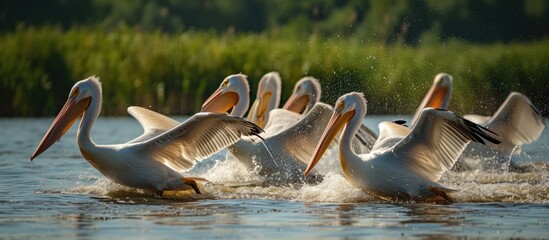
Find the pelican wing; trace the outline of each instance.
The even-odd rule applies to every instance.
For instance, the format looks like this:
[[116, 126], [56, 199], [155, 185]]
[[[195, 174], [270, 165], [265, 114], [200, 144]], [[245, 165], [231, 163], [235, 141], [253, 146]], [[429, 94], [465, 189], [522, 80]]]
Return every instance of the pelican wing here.
[[397, 142], [398, 142], [408, 135], [411, 131], [411, 129], [402, 125], [392, 122], [387, 121], [379, 123], [378, 127], [380, 131], [380, 134], [371, 150], [374, 151], [385, 151], [390, 149], [394, 147]]
[[467, 114], [469, 115], [464, 115], [463, 117], [468, 120], [474, 123], [478, 124], [482, 126], [485, 126], [488, 121], [489, 121], [491, 117], [489, 116], [484, 116], [473, 114]]
[[498, 144], [500, 140], [496, 139], [496, 134], [485, 128], [445, 110], [436, 110], [432, 108], [426, 108], [422, 112], [416, 124], [408, 135], [394, 146], [393, 151], [400, 165], [432, 181], [437, 181], [443, 173], [451, 168], [467, 145], [471, 141], [485, 144], [485, 140]]
[[127, 109], [128, 113], [136, 119], [140, 123], [144, 130], [143, 134], [135, 139], [127, 143], [135, 143], [145, 141], [157, 136], [171, 129], [180, 124], [179, 122], [175, 120], [156, 112], [140, 107], [132, 106]]
[[512, 92], [507, 98], [490, 120], [486, 123], [485, 127], [497, 133], [501, 138], [503, 142], [518, 146], [532, 142], [538, 139], [545, 127], [544, 120], [541, 114], [527, 97], [517, 92]]
[[312, 156], [315, 149], [332, 114], [332, 106], [320, 102], [315, 104], [309, 113], [300, 121], [275, 135], [271, 136], [269, 139], [270, 142], [275, 142], [281, 145], [284, 149], [286, 153], [294, 156], [305, 164], [308, 164], [308, 162]]
[[277, 134], [282, 131], [292, 126], [304, 118], [303, 114], [299, 114], [285, 109], [274, 109], [269, 112], [269, 119], [264, 129], [266, 133], [266, 136], [271, 136]]
[[226, 114], [208, 113], [197, 113], [186, 121], [167, 131], [149, 140], [142, 143], [141, 149], [145, 154], [149, 154], [152, 158], [165, 164], [177, 171], [187, 170], [194, 166], [195, 160], [199, 160], [208, 157], [239, 140], [243, 136], [257, 136], [263, 130], [252, 123], [240, 118], [230, 116]]

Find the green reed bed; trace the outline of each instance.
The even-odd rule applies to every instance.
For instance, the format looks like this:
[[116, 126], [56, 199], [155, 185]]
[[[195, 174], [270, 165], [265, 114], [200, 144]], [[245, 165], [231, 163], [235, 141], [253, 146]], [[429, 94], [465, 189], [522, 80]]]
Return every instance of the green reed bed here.
[[459, 113], [491, 113], [510, 91], [519, 91], [528, 95], [539, 108], [547, 114], [549, 101], [549, 40], [526, 43], [476, 45], [457, 41], [412, 47], [364, 42], [357, 38], [321, 38], [313, 36], [306, 38], [275, 36], [267, 34], [216, 34], [212, 32], [186, 32], [182, 34], [145, 33], [125, 28], [112, 31], [84, 28], [63, 32], [53, 28], [20, 28], [14, 32], [0, 35], [0, 116], [39, 116], [56, 114], [64, 102], [73, 83], [90, 75], [100, 75], [104, 89], [104, 101], [103, 114], [124, 116], [126, 107], [133, 105], [145, 106], [166, 114], [189, 114], [198, 111], [202, 103], [227, 75], [241, 72], [248, 75], [254, 97], [258, 79], [265, 73], [272, 70], [280, 72], [283, 79], [283, 99], [287, 98], [296, 81], [305, 75], [317, 76], [323, 86], [323, 102], [332, 103], [341, 95], [350, 91], [363, 91], [369, 103], [369, 114], [412, 114], [438, 72], [447, 72], [454, 76], [454, 89], [451, 109]]

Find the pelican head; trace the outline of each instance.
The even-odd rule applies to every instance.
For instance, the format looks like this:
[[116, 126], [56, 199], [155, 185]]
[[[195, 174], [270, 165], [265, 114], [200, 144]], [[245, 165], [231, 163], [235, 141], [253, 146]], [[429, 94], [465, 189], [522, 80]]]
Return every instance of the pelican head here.
[[[351, 122], [350, 126], [356, 128], [360, 127], [361, 122], [367, 110], [367, 105], [363, 93], [351, 92], [340, 97], [336, 102], [334, 112], [316, 148], [312, 159], [304, 173], [305, 176], [312, 170], [331, 143], [343, 127], [347, 125], [347, 123]], [[343, 160], [340, 164], [344, 164]]]
[[249, 105], [249, 86], [247, 76], [243, 74], [234, 74], [225, 78], [217, 90], [206, 100], [202, 106], [202, 112], [209, 112], [224, 113], [233, 108], [232, 112], [230, 114], [233, 116], [242, 117], [245, 113]]
[[452, 84], [453, 79], [452, 76], [446, 73], [440, 73], [435, 76], [433, 84], [426, 97], [427, 100], [425, 108], [430, 107], [442, 109], [446, 109], [450, 101]]
[[257, 97], [250, 109], [247, 120], [256, 123], [258, 126], [263, 127], [265, 126], [268, 120], [270, 110], [277, 108], [279, 104], [280, 100], [281, 84], [281, 80], [280, 76], [278, 72], [269, 72], [262, 77], [258, 85]]
[[320, 99], [321, 95], [321, 88], [320, 84], [316, 78], [312, 77], [304, 77], [295, 84], [294, 89], [292, 94], [283, 107], [283, 108], [293, 112], [306, 114]]
[[430, 107], [440, 109], [447, 109], [450, 101], [451, 96], [452, 84], [452, 76], [446, 73], [440, 73], [435, 76], [433, 84], [417, 109], [413, 117], [411, 126], [415, 125], [419, 118], [423, 109]]
[[65, 134], [79, 117], [85, 112], [87, 111], [93, 98], [101, 94], [101, 87], [98, 77], [93, 76], [76, 83], [72, 88], [66, 102], [33, 154], [32, 153], [31, 160], [32, 160], [46, 150]]

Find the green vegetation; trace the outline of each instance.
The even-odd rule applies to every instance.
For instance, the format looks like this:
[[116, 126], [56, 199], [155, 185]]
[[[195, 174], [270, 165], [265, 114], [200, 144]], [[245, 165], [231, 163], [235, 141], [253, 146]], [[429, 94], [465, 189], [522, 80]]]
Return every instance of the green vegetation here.
[[76, 1], [60, 0], [14, 0], [0, 2], [0, 32], [12, 31], [22, 24], [29, 26], [48, 26], [55, 25], [67, 30], [75, 26], [100, 27], [106, 30], [116, 29], [121, 23], [140, 31], [147, 32], [161, 31], [166, 33], [175, 34], [191, 30], [214, 30], [218, 32], [254, 33], [273, 32], [304, 37], [315, 35], [322, 37], [339, 36], [355, 36], [365, 40], [383, 43], [404, 43], [408, 45], [418, 45], [425, 34], [435, 35], [440, 41], [456, 38], [466, 41], [488, 43], [499, 41], [505, 42], [533, 40], [549, 36], [549, 2], [544, 0], [366, 0], [301, 0], [297, 1], [279, 0], [185, 0], [181, 1], [167, 0], [80, 0]]
[[454, 76], [455, 87], [451, 109], [460, 113], [492, 113], [510, 91], [522, 91], [544, 112], [548, 114], [549, 39], [549, 1], [539, 0], [413, 0], [329, 0], [325, 1], [313, 0], [287, 1], [283, 0], [192, 0], [187, 1], [157, 0], [20, 0], [0, 2], [0, 116], [42, 116], [55, 114], [66, 100], [68, 90], [74, 82], [92, 75], [100, 76], [104, 86], [104, 115], [125, 114], [126, 107], [133, 105], [145, 106], [167, 114], [189, 114], [197, 111], [205, 99], [227, 75], [242, 72], [249, 76], [254, 95], [258, 79], [267, 71], [279, 71], [283, 78], [283, 98], [288, 97], [295, 81], [307, 74], [319, 78], [324, 87], [323, 101], [333, 103], [338, 96], [350, 91], [363, 91], [370, 102], [369, 113], [413, 113], [437, 72], [448, 72]]
[[197, 31], [169, 34], [158, 31], [144, 32], [122, 26], [108, 32], [101, 28], [77, 27], [67, 31], [49, 27], [20, 27], [11, 32], [0, 35], [0, 116], [39, 116], [56, 114], [64, 102], [73, 83], [91, 75], [99, 75], [103, 84], [104, 103], [103, 114], [124, 115], [127, 107], [133, 105], [149, 107], [165, 114], [188, 114], [196, 112], [207, 97], [227, 75], [240, 72], [247, 74], [254, 94], [260, 77], [268, 71], [279, 71], [283, 79], [283, 99], [287, 99], [296, 80], [307, 75], [318, 77], [323, 87], [323, 101], [332, 104], [338, 96], [350, 91], [363, 91], [369, 102], [369, 113], [398, 114], [409, 114], [414, 111], [438, 72], [448, 72], [454, 76], [454, 89], [451, 109], [459, 113], [492, 113], [511, 90], [525, 92], [543, 112], [548, 113], [549, 40], [520, 43], [482, 45], [450, 40], [443, 44], [423, 44], [417, 47], [410, 47], [399, 44], [390, 45], [363, 40], [359, 37], [321, 37], [317, 35], [290, 37], [272, 33], [238, 34]]

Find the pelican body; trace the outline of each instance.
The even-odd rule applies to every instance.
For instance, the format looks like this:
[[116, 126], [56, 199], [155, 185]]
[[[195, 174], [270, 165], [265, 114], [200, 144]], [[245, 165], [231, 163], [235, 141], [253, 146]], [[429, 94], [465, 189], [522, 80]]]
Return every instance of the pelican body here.
[[244, 138], [232, 145], [228, 147], [229, 152], [233, 155], [250, 170], [258, 168], [258, 174], [265, 176], [275, 184], [284, 184], [304, 181], [307, 182], [316, 182], [321, 179], [319, 174], [315, 173], [305, 177], [301, 174], [307, 165], [307, 161], [312, 155], [312, 151], [318, 142], [322, 133], [322, 127], [327, 125], [329, 118], [323, 117], [331, 113], [332, 107], [323, 103], [316, 103], [307, 115], [303, 116], [299, 114], [282, 109], [276, 109], [270, 112], [273, 120], [277, 118], [294, 118], [295, 124], [282, 128], [278, 128], [276, 123], [265, 128], [265, 132], [260, 135], [264, 141], [258, 141], [254, 138]]
[[449, 111], [427, 108], [423, 110], [413, 129], [389, 121], [380, 123], [380, 135], [370, 153], [357, 155], [353, 151], [351, 145], [352, 138], [362, 123], [367, 107], [363, 94], [359, 93], [349, 93], [339, 98], [332, 116], [324, 132], [312, 158], [305, 172], [305, 176], [312, 170], [337, 134], [343, 129], [339, 142], [339, 158], [343, 174], [351, 184], [374, 196], [384, 199], [404, 201], [451, 201], [446, 193], [456, 191], [446, 187], [437, 182], [443, 172], [451, 168], [469, 141], [483, 142], [487, 140], [495, 143], [499, 142], [494, 134], [482, 127], [460, 117]]
[[476, 144], [470, 144], [456, 166], [455, 170], [477, 169], [503, 171], [515, 171], [522, 172], [530, 170], [527, 166], [521, 166], [513, 162], [511, 159], [513, 155], [518, 155], [521, 151], [521, 146], [535, 141], [539, 138], [545, 127], [544, 119], [540, 112], [532, 103], [529, 98], [522, 94], [517, 92], [511, 92], [496, 112], [491, 116], [467, 115], [463, 116], [467, 119], [491, 130], [496, 133], [501, 137], [502, 143], [497, 145], [493, 144], [482, 145]]
[[105, 176], [117, 183], [130, 187], [154, 191], [160, 194], [166, 190], [187, 190], [194, 189], [195, 193], [200, 193], [194, 178], [185, 178], [181, 173], [193, 167], [195, 161], [206, 157], [237, 141], [242, 136], [251, 136], [260, 134], [261, 129], [254, 124], [241, 119], [222, 114], [210, 113], [198, 113], [181, 124], [171, 119], [149, 110], [137, 107], [128, 107], [128, 112], [139, 120], [144, 129], [144, 133], [135, 139], [126, 143], [110, 145], [98, 145], [91, 139], [90, 132], [92, 125], [100, 113], [102, 100], [102, 89], [98, 78], [90, 77], [76, 83], [71, 90], [67, 101], [31, 157], [32, 160], [52, 145], [65, 133], [80, 116], [83, 116], [77, 133], [77, 143], [83, 157], [95, 168]]

